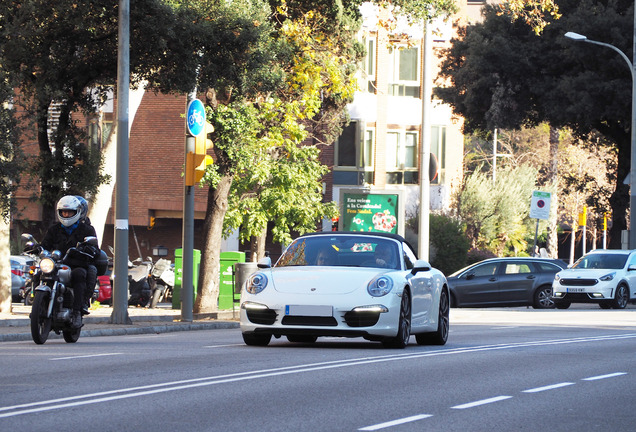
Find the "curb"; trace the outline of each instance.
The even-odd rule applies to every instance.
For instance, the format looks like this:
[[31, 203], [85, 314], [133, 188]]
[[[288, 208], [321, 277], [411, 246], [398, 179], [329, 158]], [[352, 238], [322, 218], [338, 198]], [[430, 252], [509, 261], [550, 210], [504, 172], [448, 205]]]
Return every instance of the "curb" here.
[[[80, 340], [85, 337], [113, 336], [126, 335], [155, 334], [185, 331], [201, 330], [230, 329], [239, 328], [239, 323], [232, 321], [217, 321], [211, 322], [175, 323], [176, 324], [155, 325], [151, 324], [147, 325], [131, 325], [121, 324], [122, 327], [94, 328], [82, 330]], [[30, 331], [22, 333], [16, 333], [0, 334], [0, 342], [17, 341], [31, 341], [31, 336]], [[62, 339], [62, 334], [58, 335], [53, 332], [49, 336], [49, 340]]]

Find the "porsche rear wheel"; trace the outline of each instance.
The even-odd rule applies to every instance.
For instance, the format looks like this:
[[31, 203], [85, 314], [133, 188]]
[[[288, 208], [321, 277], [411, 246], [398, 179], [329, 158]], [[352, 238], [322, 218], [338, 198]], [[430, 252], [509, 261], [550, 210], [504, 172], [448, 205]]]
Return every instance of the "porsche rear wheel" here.
[[409, 291], [405, 290], [403, 293], [402, 297], [399, 320], [398, 323], [398, 332], [397, 336], [390, 338], [385, 338], [382, 342], [385, 347], [392, 348], [398, 348], [402, 349], [407, 346], [410, 338], [411, 324], [411, 304]]
[[420, 345], [445, 345], [447, 341], [450, 327], [449, 314], [449, 297], [447, 289], [442, 289], [440, 296], [438, 318], [438, 327], [435, 332], [425, 333], [416, 335], [416, 342]]

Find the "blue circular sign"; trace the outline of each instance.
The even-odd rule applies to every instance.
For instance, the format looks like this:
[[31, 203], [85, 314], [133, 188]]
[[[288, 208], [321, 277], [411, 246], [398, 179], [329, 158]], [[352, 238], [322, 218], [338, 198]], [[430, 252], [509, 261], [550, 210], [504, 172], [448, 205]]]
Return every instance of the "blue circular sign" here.
[[203, 104], [199, 99], [194, 99], [188, 104], [187, 111], [186, 121], [187, 129], [190, 134], [194, 136], [198, 136], [203, 132], [205, 125], [206, 118], [205, 117], [205, 109]]

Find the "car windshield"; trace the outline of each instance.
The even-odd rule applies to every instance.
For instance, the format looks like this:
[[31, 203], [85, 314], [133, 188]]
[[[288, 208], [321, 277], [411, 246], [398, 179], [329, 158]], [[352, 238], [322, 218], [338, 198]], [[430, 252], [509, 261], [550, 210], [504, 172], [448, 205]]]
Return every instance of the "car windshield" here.
[[590, 254], [583, 257], [576, 262], [571, 268], [584, 269], [622, 269], [624, 266], [628, 257], [628, 254], [607, 254], [600, 253], [596, 254]]
[[285, 251], [276, 264], [276, 267], [299, 266], [334, 266], [367, 267], [401, 269], [398, 250], [398, 243], [390, 239], [367, 236], [345, 235], [321, 235], [319, 236], [302, 237], [295, 240]]

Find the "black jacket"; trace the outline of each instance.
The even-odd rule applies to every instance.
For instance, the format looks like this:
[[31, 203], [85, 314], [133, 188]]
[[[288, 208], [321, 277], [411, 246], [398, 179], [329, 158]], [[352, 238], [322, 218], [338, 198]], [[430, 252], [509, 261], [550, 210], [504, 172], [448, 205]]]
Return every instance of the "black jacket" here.
[[70, 235], [66, 233], [64, 228], [59, 222], [50, 226], [47, 231], [41, 244], [43, 248], [49, 251], [58, 250], [64, 255], [69, 248], [77, 246], [77, 243], [83, 242], [85, 237], [90, 236], [96, 236], [96, 232], [93, 226], [84, 222], [80, 222]]

